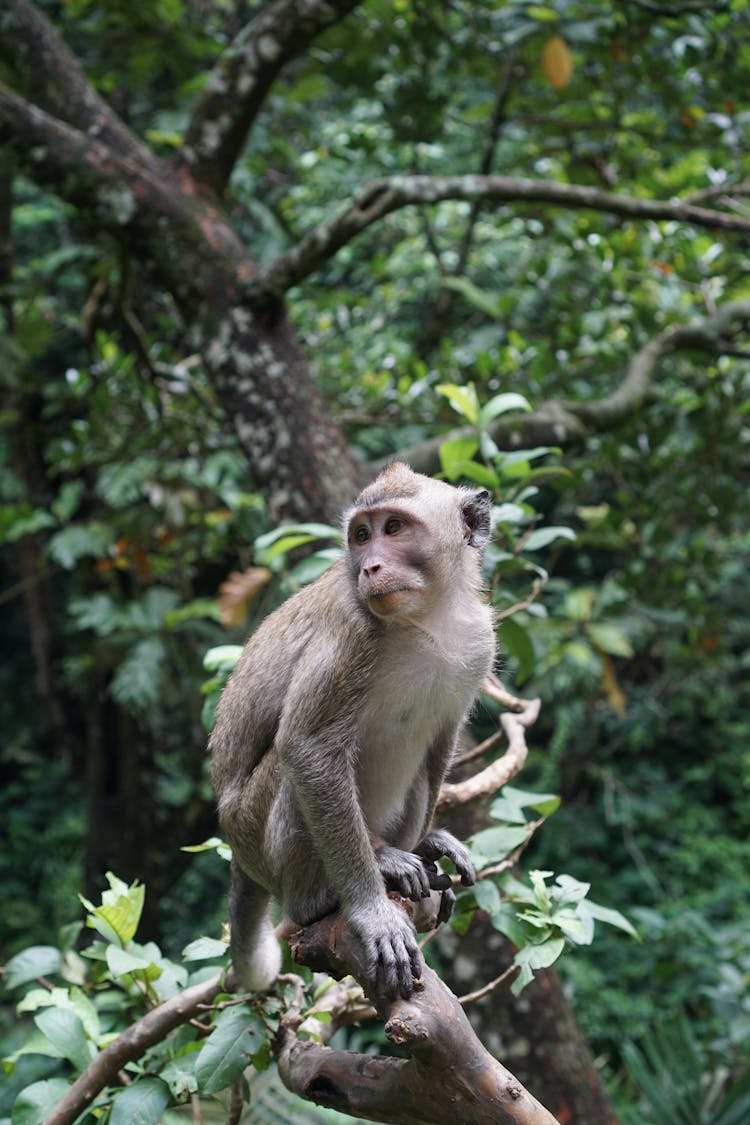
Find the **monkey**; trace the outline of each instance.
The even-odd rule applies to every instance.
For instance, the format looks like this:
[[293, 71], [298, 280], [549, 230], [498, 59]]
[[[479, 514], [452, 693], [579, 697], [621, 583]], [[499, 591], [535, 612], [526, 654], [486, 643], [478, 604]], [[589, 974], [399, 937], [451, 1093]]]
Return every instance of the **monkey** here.
[[[269, 990], [280, 969], [280, 949], [268, 914], [272, 898], [278, 900], [288, 921], [301, 928], [339, 909], [364, 947], [367, 988], [378, 998], [409, 997], [423, 967], [414, 929], [405, 912], [386, 896], [389, 889], [416, 900], [452, 883], [435, 862], [448, 856], [466, 886], [475, 878], [467, 849], [446, 830], [429, 831], [435, 804], [462, 725], [494, 660], [494, 618], [481, 589], [481, 550], [490, 536], [491, 508], [487, 490], [457, 487], [415, 472], [398, 460], [386, 467], [343, 514], [344, 555], [319, 578], [293, 595], [261, 623], [251, 636], [221, 696], [210, 741], [212, 782], [218, 798], [219, 823], [233, 853], [229, 910], [232, 963], [239, 983], [249, 991]], [[448, 889], [439, 914], [444, 921], [453, 897]]]

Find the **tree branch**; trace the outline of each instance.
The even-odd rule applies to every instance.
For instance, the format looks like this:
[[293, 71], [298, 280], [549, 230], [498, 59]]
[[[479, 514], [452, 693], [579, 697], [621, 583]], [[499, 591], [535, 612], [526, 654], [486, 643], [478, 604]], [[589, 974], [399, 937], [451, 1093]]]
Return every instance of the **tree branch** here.
[[[489, 434], [500, 449], [516, 449], [547, 445], [566, 447], [582, 442], [591, 431], [602, 432], [613, 428], [637, 414], [649, 396], [658, 364], [668, 355], [683, 349], [695, 349], [715, 355], [737, 353], [733, 338], [737, 331], [750, 328], [750, 298], [724, 304], [713, 314], [690, 324], [671, 326], [650, 341], [632, 358], [621, 384], [611, 395], [585, 402], [561, 402], [550, 400], [527, 414], [505, 415], [488, 426]], [[400, 451], [399, 456], [418, 472], [431, 473], [439, 469], [439, 448], [446, 439], [473, 436], [476, 432], [471, 426], [463, 426]]]
[[172, 1031], [199, 1014], [203, 1005], [211, 1004], [223, 986], [219, 975], [185, 990], [146, 1014], [129, 1027], [100, 1052], [74, 1083], [45, 1120], [44, 1125], [70, 1125], [93, 1101], [105, 1086], [117, 1083], [118, 1073], [125, 1064], [141, 1057], [148, 1048], [161, 1041]]
[[[290, 1023], [283, 1026], [277, 1061], [283, 1082], [304, 1098], [361, 1117], [409, 1125], [453, 1125], [458, 1118], [466, 1125], [553, 1125], [554, 1118], [503, 1065], [491, 1056], [479, 1041], [454, 995], [427, 965], [410, 1000], [398, 1000], [381, 1010], [388, 1039], [406, 1053], [407, 1059], [367, 1056], [300, 1041]], [[364, 957], [360, 944], [340, 917], [334, 914], [296, 934], [291, 943], [295, 961], [337, 977], [347, 974], [363, 975]]]
[[274, 80], [288, 63], [303, 52], [314, 38], [338, 22], [362, 0], [275, 0], [256, 16], [237, 36], [216, 65], [196, 106], [187, 131], [181, 156], [196, 180], [208, 184], [219, 194], [223, 192], [252, 125]]
[[0, 57], [19, 78], [25, 95], [44, 109], [107, 145], [111, 150], [147, 163], [154, 162], [153, 156], [88, 82], [78, 62], [50, 23], [29, 0], [4, 0], [0, 14]]
[[377, 179], [362, 190], [347, 209], [308, 232], [296, 245], [280, 256], [253, 281], [253, 286], [271, 295], [279, 295], [305, 278], [368, 227], [392, 212], [411, 205], [430, 205], [449, 200], [479, 201], [520, 204], [544, 204], [576, 209], [590, 209], [631, 219], [650, 220], [670, 220], [711, 229], [750, 233], [750, 219], [677, 201], [657, 201], [622, 195], [586, 186], [504, 176], [407, 176]]

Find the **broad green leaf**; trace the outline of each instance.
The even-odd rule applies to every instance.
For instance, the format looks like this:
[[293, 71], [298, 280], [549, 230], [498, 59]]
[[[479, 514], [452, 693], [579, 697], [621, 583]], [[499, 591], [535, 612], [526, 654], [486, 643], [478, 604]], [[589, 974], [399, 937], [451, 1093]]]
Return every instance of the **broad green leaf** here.
[[18, 1095], [13, 1105], [11, 1120], [12, 1125], [41, 1125], [51, 1112], [59, 1103], [71, 1087], [65, 1079], [57, 1077], [36, 1082], [22, 1090]]
[[591, 887], [589, 883], [582, 882], [566, 874], [560, 874], [556, 878], [554, 887], [550, 891], [552, 899], [557, 906], [579, 903], [586, 895]]
[[136, 973], [140, 979], [150, 982], [160, 978], [163, 969], [150, 956], [119, 948], [113, 944], [107, 947], [106, 958], [107, 964], [113, 976], [118, 977]]
[[135, 711], [142, 711], [158, 702], [162, 693], [162, 673], [166, 659], [166, 647], [159, 637], [153, 636], [142, 639], [131, 649], [126, 658], [118, 667], [110, 685], [110, 691], [116, 702]]
[[552, 917], [555, 925], [560, 929], [568, 940], [575, 944], [582, 945], [590, 945], [594, 935], [594, 925], [593, 920], [590, 916], [568, 907], [563, 910], [555, 911]]
[[470, 462], [478, 448], [478, 439], [469, 436], [450, 439], [442, 442], [439, 451], [441, 470], [450, 480], [458, 479], [461, 474], [466, 463]]
[[523, 545], [523, 551], [532, 551], [541, 549], [558, 539], [566, 539], [572, 541], [576, 539], [576, 534], [571, 528], [561, 526], [557, 527], [547, 527], [534, 530], [525, 541]]
[[453, 384], [441, 384], [434, 387], [437, 393], [447, 398], [454, 410], [468, 421], [471, 425], [476, 425], [479, 417], [479, 403], [476, 389], [473, 383], [464, 386]]
[[534, 891], [535, 900], [540, 910], [544, 912], [548, 912], [551, 905], [550, 893], [546, 883], [546, 879], [552, 876], [553, 872], [538, 870], [529, 870], [529, 878]]
[[476, 883], [473, 889], [475, 899], [479, 908], [483, 910], [488, 914], [492, 915], [498, 912], [501, 907], [501, 898], [499, 890], [496, 884], [489, 879], [482, 879]]
[[87, 1067], [93, 1056], [94, 1048], [87, 1038], [82, 1022], [75, 1012], [61, 1008], [49, 1008], [33, 1018], [37, 1027], [59, 1053], [63, 1057], [69, 1060], [77, 1070], [82, 1071]]
[[102, 558], [106, 556], [115, 538], [115, 532], [113, 528], [103, 523], [93, 521], [87, 524], [71, 526], [62, 529], [50, 539], [48, 549], [51, 557], [65, 569], [73, 569], [81, 558], [88, 557]]
[[496, 395], [483, 406], [479, 413], [478, 424], [483, 427], [496, 418], [505, 413], [516, 410], [531, 411], [531, 405], [525, 397], [515, 392], [507, 392]]
[[223, 956], [227, 953], [228, 949], [227, 945], [219, 940], [205, 936], [197, 939], [191, 942], [183, 949], [182, 954], [183, 959], [190, 962], [210, 959]]
[[255, 541], [256, 549], [264, 551], [279, 539], [283, 539], [288, 535], [309, 535], [314, 539], [332, 539], [341, 540], [341, 530], [329, 523], [287, 523], [259, 535]]
[[17, 1007], [18, 1014], [37, 1011], [41, 1008], [57, 1007], [73, 1011], [80, 1018], [88, 1037], [94, 1041], [98, 1040], [100, 1029], [99, 1016], [96, 1008], [79, 986], [75, 986], [69, 990], [65, 988], [41, 989], [32, 989], [24, 997]]
[[511, 616], [501, 621], [498, 630], [501, 647], [509, 652], [515, 659], [517, 664], [516, 679], [519, 685], [523, 684], [534, 670], [536, 659], [534, 647], [529, 633]]
[[490, 915], [490, 920], [493, 928], [502, 933], [518, 948], [522, 947], [526, 939], [526, 933], [518, 917], [516, 910], [512, 904], [503, 902], [497, 911]]
[[31, 946], [14, 956], [7, 962], [3, 976], [3, 982], [5, 989], [11, 989], [35, 979], [52, 975], [60, 971], [61, 965], [61, 953], [56, 947], [46, 946]]
[[588, 635], [596, 648], [609, 655], [629, 658], [633, 656], [633, 650], [630, 640], [622, 629], [614, 624], [590, 622], [587, 626]]
[[301, 585], [305, 585], [315, 580], [343, 556], [342, 548], [329, 548], [317, 552], [295, 564], [287, 573], [290, 580]]
[[471, 838], [469, 845], [472, 856], [476, 856], [480, 866], [484, 866], [488, 863], [498, 861], [504, 858], [527, 839], [528, 833], [525, 827], [492, 827], [481, 831]]
[[560, 806], [560, 796], [553, 794], [526, 792], [506, 784], [501, 791], [500, 795], [494, 799], [489, 811], [491, 816], [496, 819], [513, 823], [526, 823], [526, 818], [523, 809], [530, 808], [544, 816], [551, 815]]
[[216, 671], [220, 669], [233, 668], [239, 659], [243, 650], [243, 646], [239, 645], [222, 645], [211, 648], [207, 651], [203, 659], [203, 667], [208, 671]]
[[531, 970], [546, 968], [552, 965], [564, 950], [565, 944], [565, 938], [551, 938], [539, 944], [526, 946], [517, 953], [514, 962], [520, 966], [528, 966]]
[[213, 1094], [231, 1085], [249, 1064], [250, 1056], [258, 1050], [265, 1038], [265, 1030], [262, 1019], [247, 1009], [234, 1007], [221, 1011], [217, 1016], [213, 1032], [203, 1047], [196, 1062], [195, 1072], [201, 1094]]
[[163, 1113], [170, 1101], [169, 1087], [157, 1077], [140, 1078], [120, 1091], [114, 1099], [109, 1119], [108, 1125], [158, 1125]]
[[587, 911], [594, 919], [616, 927], [622, 930], [638, 940], [641, 940], [637, 931], [625, 916], [618, 911], [600, 905], [587, 898], [579, 907], [579, 912]]
[[118, 941], [124, 945], [134, 937], [141, 915], [145, 898], [145, 887], [135, 882], [130, 887], [111, 873], [107, 871], [106, 875], [111, 887], [102, 894], [102, 905], [95, 907], [80, 895], [79, 897], [89, 913], [88, 924], [98, 928], [94, 923], [98, 920], [102, 921], [115, 936]]

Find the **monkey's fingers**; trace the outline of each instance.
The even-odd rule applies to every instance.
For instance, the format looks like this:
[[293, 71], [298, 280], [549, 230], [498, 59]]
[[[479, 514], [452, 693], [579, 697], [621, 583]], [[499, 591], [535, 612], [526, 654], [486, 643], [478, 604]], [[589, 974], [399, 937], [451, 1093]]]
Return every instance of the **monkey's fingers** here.
[[454, 892], [449, 889], [444, 891], [441, 896], [441, 900], [437, 918], [437, 923], [446, 923], [451, 917], [456, 899]]
[[413, 951], [402, 935], [397, 932], [377, 942], [378, 950], [376, 969], [376, 991], [390, 1000], [396, 999], [399, 995], [406, 999], [412, 994], [414, 978], [421, 974], [421, 957], [415, 943]]
[[434, 890], [439, 890], [444, 891], [451, 887], [452, 883], [450, 875], [440, 871], [435, 862], [424, 860], [423, 865], [429, 881], [429, 887]]

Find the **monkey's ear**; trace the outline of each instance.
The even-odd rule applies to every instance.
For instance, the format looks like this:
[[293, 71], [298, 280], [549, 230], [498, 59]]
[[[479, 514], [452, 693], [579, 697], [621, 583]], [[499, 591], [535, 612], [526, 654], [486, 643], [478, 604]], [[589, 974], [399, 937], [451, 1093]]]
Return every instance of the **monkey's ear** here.
[[491, 528], [491, 505], [489, 492], [485, 489], [466, 495], [462, 501], [461, 510], [464, 527], [464, 537], [469, 546], [482, 549], [489, 540]]

